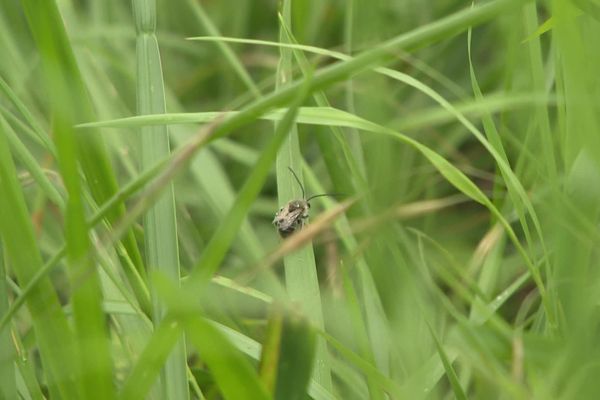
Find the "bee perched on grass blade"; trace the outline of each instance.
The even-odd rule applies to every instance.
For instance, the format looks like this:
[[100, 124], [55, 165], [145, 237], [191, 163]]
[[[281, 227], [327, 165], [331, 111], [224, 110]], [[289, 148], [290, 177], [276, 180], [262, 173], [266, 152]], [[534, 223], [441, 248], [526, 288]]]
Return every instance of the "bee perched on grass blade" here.
[[321, 194], [312, 196], [307, 199], [306, 200], [304, 188], [294, 171], [289, 166], [288, 168], [296, 180], [300, 187], [302, 192], [302, 199], [290, 201], [279, 209], [274, 218], [273, 223], [276, 227], [281, 237], [285, 238], [291, 235], [299, 228], [303, 227], [309, 215], [310, 201], [315, 198], [325, 196], [335, 196], [335, 194]]

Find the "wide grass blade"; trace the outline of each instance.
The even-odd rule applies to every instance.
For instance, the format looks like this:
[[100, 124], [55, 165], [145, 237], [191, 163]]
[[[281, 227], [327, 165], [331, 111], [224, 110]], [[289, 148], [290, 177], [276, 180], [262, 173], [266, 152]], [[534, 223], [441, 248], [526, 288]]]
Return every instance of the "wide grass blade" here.
[[[166, 107], [160, 54], [156, 34], [156, 5], [154, 0], [133, 0], [133, 8], [137, 36], [136, 43], [137, 77], [137, 110], [139, 114], [164, 113]], [[180, 277], [179, 255], [174, 193], [172, 183], [168, 183], [162, 195], [146, 213], [144, 219], [146, 267], [149, 273], [159, 272], [178, 282]], [[162, 394], [167, 398], [188, 399], [189, 395], [186, 372], [186, 355], [185, 344], [183, 337], [174, 348], [162, 372]], [[144, 170], [150, 169], [158, 159], [162, 159], [170, 154], [169, 134], [166, 126], [141, 127], [141, 165]], [[152, 315], [153, 321], [157, 326], [166, 314], [165, 307], [153, 293], [153, 308]]]
[[294, 310], [284, 307], [279, 304], [273, 304], [267, 325], [266, 338], [263, 344], [260, 362], [260, 371], [261, 379], [273, 397], [277, 399], [300, 399], [305, 398], [313, 367], [316, 346], [315, 333], [307, 319], [301, 315], [297, 315]]
[[[301, 305], [301, 309], [311, 322], [321, 329], [325, 328], [313, 247], [310, 243], [295, 252], [287, 255], [284, 259], [286, 286], [291, 301], [297, 302]], [[289, 135], [277, 154], [276, 171], [278, 187], [278, 199], [281, 206], [292, 200], [301, 199], [304, 191], [295, 180], [296, 176], [292, 175], [290, 169], [295, 172], [302, 185], [302, 157], [299, 145], [297, 126], [292, 124], [289, 128]], [[327, 389], [331, 389], [331, 377], [328, 352], [323, 339], [317, 341], [317, 352], [315, 358], [314, 379]], [[292, 55], [291, 51], [282, 48], [277, 71], [277, 83], [276, 92], [287, 86], [292, 79]], [[291, 1], [284, 0], [282, 4], [282, 21], [291, 27]], [[281, 41], [285, 42], [289, 41], [282, 24], [279, 37]], [[276, 123], [276, 130], [281, 129], [280, 125]]]

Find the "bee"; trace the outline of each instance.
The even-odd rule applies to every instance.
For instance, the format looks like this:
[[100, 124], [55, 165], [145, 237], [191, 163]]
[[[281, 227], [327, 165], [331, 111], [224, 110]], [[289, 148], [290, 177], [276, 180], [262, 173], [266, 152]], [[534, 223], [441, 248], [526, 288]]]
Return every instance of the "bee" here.
[[289, 166], [288, 168], [301, 188], [302, 194], [302, 199], [290, 201], [279, 209], [276, 213], [272, 223], [276, 226], [279, 233], [282, 238], [286, 238], [292, 234], [298, 229], [303, 227], [309, 215], [310, 201], [315, 198], [325, 196], [335, 196], [335, 194], [324, 194], [314, 195], [306, 199], [304, 188], [294, 171]]

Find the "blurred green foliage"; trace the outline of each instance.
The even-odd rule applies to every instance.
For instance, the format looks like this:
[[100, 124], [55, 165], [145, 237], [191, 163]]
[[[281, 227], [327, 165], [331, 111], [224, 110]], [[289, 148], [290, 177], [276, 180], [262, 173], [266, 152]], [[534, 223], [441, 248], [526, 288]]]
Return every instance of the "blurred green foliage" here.
[[[598, 254], [600, 205], [599, 57], [593, 38], [600, 37], [598, 2], [590, 0], [476, 1], [471, 7], [457, 0], [347, 0], [263, 1], [135, 0], [131, 2], [0, 0], [0, 398], [103, 399], [219, 399], [268, 398], [359, 399], [414, 398], [587, 399], [599, 392]], [[340, 196], [314, 198], [307, 227], [283, 241], [272, 224], [274, 212], [301, 194], [287, 167], [297, 172], [308, 194], [336, 193]]]

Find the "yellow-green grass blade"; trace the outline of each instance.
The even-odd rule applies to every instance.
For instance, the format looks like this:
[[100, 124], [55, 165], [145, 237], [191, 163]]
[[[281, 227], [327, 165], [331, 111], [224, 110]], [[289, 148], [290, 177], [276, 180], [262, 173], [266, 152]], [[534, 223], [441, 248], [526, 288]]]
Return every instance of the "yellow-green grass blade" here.
[[[542, 246], [544, 250], [542, 256], [548, 263], [549, 259], [543, 235], [536, 214], [530, 211], [534, 210], [521, 194], [522, 189], [519, 185], [515, 185], [513, 176], [504, 168], [499, 168], [504, 181], [507, 185], [510, 198], [520, 221], [528, 246], [533, 246], [533, 241], [527, 221], [525, 210], [529, 211]], [[549, 177], [551, 182], [555, 180], [556, 174], [554, 156], [552, 152], [552, 141], [549, 131], [549, 124], [545, 107], [539, 105], [537, 112], [543, 132], [535, 143], [541, 143], [544, 162], [544, 171]], [[510, 164], [494, 121], [489, 113], [483, 113], [483, 124], [485, 132], [490, 144], [506, 164]], [[481, 100], [483, 96], [477, 80], [471, 56], [471, 29], [469, 29], [467, 46], [471, 83], [476, 100]], [[546, 311], [551, 325], [556, 323], [553, 316], [554, 306], [545, 298]], [[544, 94], [544, 83], [539, 79], [534, 78], [535, 88], [540, 94]], [[495, 180], [495, 193], [499, 192], [500, 181]], [[494, 202], [499, 206], [499, 202], [494, 198]], [[548, 264], [546, 270], [549, 271]], [[541, 68], [536, 62], [537, 66]]]
[[15, 335], [13, 337], [14, 341], [14, 345], [17, 350], [19, 356], [15, 361], [17, 369], [16, 380], [17, 389], [20, 395], [26, 399], [28, 394], [31, 399], [40, 400], [46, 399], [45, 398], [42, 392], [42, 387], [36, 375], [35, 364], [31, 358], [23, 357], [23, 354], [26, 350], [24, 345], [19, 336]]

